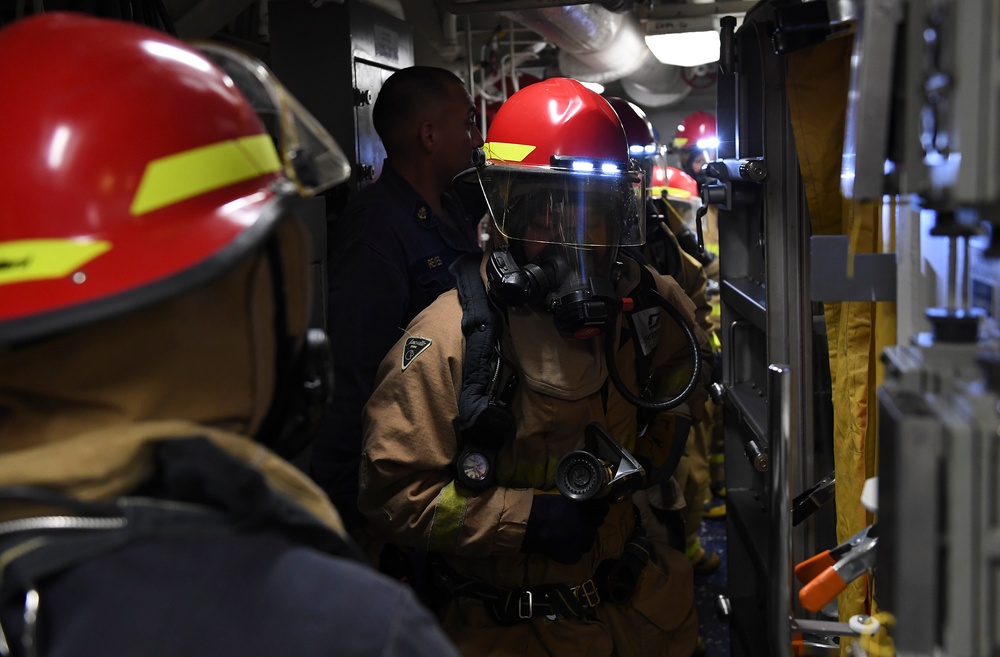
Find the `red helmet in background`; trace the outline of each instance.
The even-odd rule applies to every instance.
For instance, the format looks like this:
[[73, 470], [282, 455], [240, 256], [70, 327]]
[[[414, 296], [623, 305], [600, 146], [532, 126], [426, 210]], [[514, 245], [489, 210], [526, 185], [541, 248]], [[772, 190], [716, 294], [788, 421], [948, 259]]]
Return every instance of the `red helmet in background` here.
[[653, 126], [641, 108], [627, 100], [619, 97], [605, 97], [620, 119], [628, 141], [630, 156], [637, 158], [650, 158], [658, 152], [658, 146]]
[[675, 167], [656, 165], [654, 176], [650, 182], [649, 191], [654, 197], [668, 197], [681, 200], [699, 199], [699, 190], [697, 181], [687, 173]]
[[697, 111], [686, 116], [678, 126], [673, 143], [674, 148], [708, 150], [715, 150], [718, 146], [716, 119], [714, 115], [705, 111]]
[[704, 165], [716, 158], [718, 145], [715, 116], [705, 111], [696, 111], [686, 117], [678, 127], [674, 142], [674, 148], [677, 153], [682, 169], [702, 184], [708, 180], [704, 170]]
[[664, 168], [665, 176], [665, 184], [659, 187], [651, 188], [651, 193], [667, 202], [670, 210], [676, 213], [683, 223], [689, 227], [694, 227], [697, 210], [702, 204], [699, 194], [699, 186], [695, 179], [680, 169], [668, 166]]
[[323, 163], [298, 176], [285, 166], [315, 144], [303, 136], [316, 125], [298, 114], [299, 105], [259, 67], [254, 70], [261, 88], [277, 104], [274, 131], [283, 134], [280, 152], [235, 80], [204, 55], [168, 34], [126, 22], [55, 12], [20, 20], [0, 31], [0, 77], [5, 83], [0, 105], [0, 151], [5, 154], [0, 169], [4, 194], [0, 209], [0, 343], [28, 339], [127, 312], [180, 294], [219, 276], [261, 245], [287, 209], [295, 190], [316, 191], [343, 181], [350, 173], [346, 159], [329, 136], [317, 135], [330, 152], [306, 154]]
[[686, 200], [699, 197], [698, 185], [695, 179], [681, 170], [673, 167], [665, 167], [666, 176], [665, 195], [672, 198]]

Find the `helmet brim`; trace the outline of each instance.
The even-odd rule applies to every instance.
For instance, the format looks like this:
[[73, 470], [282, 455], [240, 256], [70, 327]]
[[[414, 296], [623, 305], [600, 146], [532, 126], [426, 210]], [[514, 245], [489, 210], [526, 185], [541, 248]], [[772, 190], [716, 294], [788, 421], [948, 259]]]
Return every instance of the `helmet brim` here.
[[[250, 254], [257, 250], [274, 229], [280, 219], [288, 214], [299, 196], [281, 194], [265, 188], [243, 195], [233, 202], [212, 205], [200, 212], [193, 212], [183, 204], [159, 211], [175, 215], [160, 221], [152, 221], [129, 233], [118, 232], [107, 250], [73, 271], [61, 276], [29, 279], [0, 286], [0, 344], [11, 344], [43, 338], [56, 333], [131, 312], [173, 297], [205, 284], [229, 271]], [[232, 199], [231, 190], [225, 197]]]

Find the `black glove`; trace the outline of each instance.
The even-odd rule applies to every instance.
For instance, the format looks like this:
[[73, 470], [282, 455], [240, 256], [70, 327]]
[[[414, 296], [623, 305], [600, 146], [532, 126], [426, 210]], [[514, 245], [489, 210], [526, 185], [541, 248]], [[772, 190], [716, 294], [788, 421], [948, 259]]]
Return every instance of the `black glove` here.
[[602, 500], [575, 501], [559, 494], [535, 494], [531, 508], [521, 551], [527, 553], [542, 553], [560, 563], [575, 564], [589, 551], [597, 536], [597, 531], [609, 511], [609, 503]]

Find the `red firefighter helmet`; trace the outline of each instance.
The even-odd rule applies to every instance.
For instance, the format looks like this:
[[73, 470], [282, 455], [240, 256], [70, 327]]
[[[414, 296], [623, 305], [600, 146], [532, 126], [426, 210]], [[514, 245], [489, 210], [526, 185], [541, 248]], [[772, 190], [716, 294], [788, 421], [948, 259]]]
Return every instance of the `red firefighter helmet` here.
[[[0, 142], [3, 200], [0, 204], [0, 343], [32, 338], [126, 312], [179, 294], [223, 273], [260, 245], [285, 213], [296, 186], [315, 190], [344, 180], [350, 169], [338, 148], [324, 154], [330, 178], [322, 183], [316, 175], [282, 176], [282, 169], [297, 152], [279, 152], [254, 109], [230, 76], [203, 54], [167, 34], [126, 22], [55, 12], [20, 20], [0, 32], [0, 79], [5, 80], [0, 109]], [[295, 102], [277, 85], [270, 95], [282, 109], [275, 131], [303, 131]], [[298, 150], [306, 140], [293, 138], [280, 141]]]
[[693, 228], [695, 224], [696, 214], [702, 204], [697, 181], [685, 172], [679, 169], [667, 166], [664, 170], [665, 176], [665, 183], [662, 187], [650, 190], [652, 193], [667, 202], [668, 210], [676, 214], [683, 224]]
[[705, 111], [695, 111], [684, 118], [677, 128], [673, 144], [675, 148], [706, 150], [715, 150], [718, 146], [718, 142], [716, 120], [714, 115]]
[[512, 95], [500, 109], [490, 127], [484, 147], [487, 163], [478, 171], [496, 229], [508, 243], [525, 242], [583, 247], [635, 245], [643, 243], [645, 226], [641, 168], [628, 156], [628, 145], [620, 119], [607, 101], [575, 80], [564, 78], [551, 78], [529, 86]]
[[696, 180], [682, 170], [667, 166], [665, 170], [666, 183], [665, 190], [666, 196], [673, 198], [685, 200], [699, 197], [699, 192]]
[[649, 158], [656, 154], [658, 150], [657, 140], [655, 136], [653, 126], [646, 116], [642, 109], [625, 99], [618, 97], [605, 97], [620, 119], [628, 141], [630, 156], [638, 158]]
[[661, 166], [659, 162], [654, 165], [654, 172], [649, 187], [650, 194], [655, 197], [667, 197], [680, 200], [699, 199], [699, 191], [697, 181], [683, 170], [669, 166]]

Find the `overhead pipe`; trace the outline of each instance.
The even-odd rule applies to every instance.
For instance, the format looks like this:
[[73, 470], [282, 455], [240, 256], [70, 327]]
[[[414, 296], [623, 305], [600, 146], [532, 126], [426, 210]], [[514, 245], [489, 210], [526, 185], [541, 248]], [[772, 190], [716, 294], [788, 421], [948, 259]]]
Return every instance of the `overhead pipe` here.
[[589, 4], [591, 0], [467, 0], [463, 1], [447, 0], [437, 0], [437, 4], [441, 6], [444, 11], [458, 15], [478, 14], [508, 11], [513, 7], [523, 6], [532, 8], [541, 7], [553, 7], [571, 4]]
[[626, 95], [632, 98], [639, 105], [650, 108], [660, 108], [673, 106], [683, 100], [693, 89], [682, 77], [682, 67], [662, 64], [646, 46], [641, 56], [641, 63], [636, 72], [622, 79], [622, 85]]
[[638, 103], [647, 107], [664, 107], [675, 104], [687, 96], [691, 89], [680, 76], [680, 68], [659, 62], [645, 44], [644, 31], [636, 15], [631, 12], [616, 13], [596, 4], [585, 4], [505, 11], [500, 13], [536, 32], [559, 49], [559, 67], [562, 75], [585, 81], [606, 84], [620, 79], [626, 92]]
[[503, 13], [541, 36], [560, 50], [560, 71], [567, 76], [593, 82], [608, 82], [622, 78], [636, 70], [638, 63], [635, 56], [639, 47], [647, 49], [641, 35], [637, 19], [630, 15], [611, 12], [596, 4], [588, 4], [546, 8], [517, 10]]
[[456, 14], [445, 13], [441, 20], [441, 24], [442, 40], [437, 49], [438, 52], [444, 61], [451, 63], [457, 61], [462, 54], [462, 46], [459, 44], [457, 22], [458, 18]]

